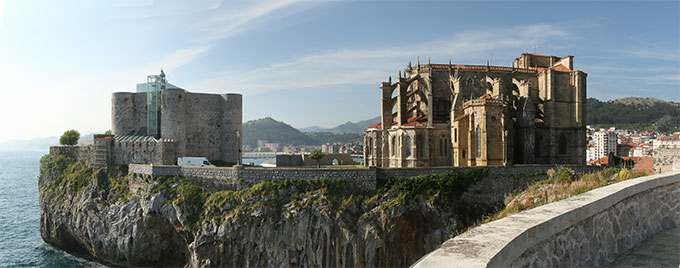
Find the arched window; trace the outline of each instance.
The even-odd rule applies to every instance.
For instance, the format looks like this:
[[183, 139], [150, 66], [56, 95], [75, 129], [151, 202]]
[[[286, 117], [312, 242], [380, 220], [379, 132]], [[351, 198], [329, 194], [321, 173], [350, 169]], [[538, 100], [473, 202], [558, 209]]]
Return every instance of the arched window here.
[[447, 143], [446, 138], [443, 134], [440, 138], [439, 142], [440, 150], [440, 156], [446, 156], [447, 154], [447, 147], [448, 147], [446, 143]]
[[482, 152], [481, 151], [481, 129], [479, 125], [477, 125], [476, 132], [476, 155], [477, 157], [481, 157]]
[[396, 154], [396, 136], [393, 136], [392, 139], [391, 150], [392, 156], [395, 156]]
[[426, 138], [425, 136], [421, 136], [421, 141], [420, 146], [421, 150], [421, 156], [425, 157], [426, 155], [427, 157], [428, 153], [426, 149]]
[[559, 150], [559, 154], [566, 154], [567, 152], [567, 144], [566, 137], [564, 133], [561, 133], [560, 137], [559, 138], [558, 144]]
[[406, 135], [405, 139], [405, 143], [406, 157], [410, 157], [411, 155], [411, 151], [412, 147], [411, 142], [411, 137], [408, 135]]
[[369, 139], [367, 151], [368, 155], [372, 155], [373, 141], [372, 137], [369, 137]]
[[414, 152], [414, 156], [419, 157], [421, 157], [422, 156], [421, 151], [422, 153], [422, 149], [419, 150], [420, 147], [422, 143], [422, 135], [418, 135], [418, 133], [415, 138], [414, 144], [416, 147]]
[[454, 128], [454, 142], [457, 142], [457, 135], [458, 137], [457, 132], [457, 128]]
[[466, 158], [466, 150], [462, 150], [462, 158]]

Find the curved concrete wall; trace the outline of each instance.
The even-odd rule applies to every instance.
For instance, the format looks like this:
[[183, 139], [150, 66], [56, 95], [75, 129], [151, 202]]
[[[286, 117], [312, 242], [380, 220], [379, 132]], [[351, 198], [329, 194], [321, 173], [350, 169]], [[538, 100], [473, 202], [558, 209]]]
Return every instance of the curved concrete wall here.
[[680, 172], [648, 176], [630, 180], [604, 187], [570, 198], [549, 204], [482, 225], [447, 241], [438, 249], [421, 258], [413, 267], [517, 267], [521, 266], [538, 267], [602, 267], [612, 262], [618, 257], [653, 235], [664, 230], [680, 226]]

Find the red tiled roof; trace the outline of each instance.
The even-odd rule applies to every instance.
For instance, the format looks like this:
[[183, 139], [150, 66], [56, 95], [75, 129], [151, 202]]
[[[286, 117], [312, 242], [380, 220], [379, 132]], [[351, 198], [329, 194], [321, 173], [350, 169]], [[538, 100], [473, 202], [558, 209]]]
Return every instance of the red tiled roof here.
[[423, 66], [428, 66], [432, 68], [441, 69], [452, 68], [452, 69], [475, 70], [486, 70], [487, 66], [490, 70], [501, 71], [512, 71], [521, 72], [536, 73], [535, 68], [528, 69], [499, 66], [474, 65], [470, 65], [454, 64], [450, 65], [446, 64], [430, 64], [426, 65], [420, 65]]
[[[402, 124], [402, 126], [427, 126], [427, 118], [426, 116], [422, 116], [420, 117], [414, 117], [408, 118], [406, 123]], [[382, 123], [380, 123], [369, 126], [368, 129], [377, 128], [382, 128]], [[445, 123], [445, 121], [439, 120], [434, 120], [433, 123]], [[393, 121], [392, 126], [394, 126], [398, 125], [395, 121], [394, 123]]]
[[373, 125], [372, 125], [368, 127], [368, 129], [377, 128], [382, 128], [382, 123], [378, 123]]
[[575, 71], [571, 70], [562, 64], [559, 64], [555, 66], [554, 65], [552, 69], [557, 71], [566, 72], [573, 72]]
[[627, 156], [623, 156], [625, 157], [621, 157], [625, 160], [633, 160], [634, 163], [637, 163], [643, 158], [641, 157]]
[[680, 140], [680, 134], [673, 134], [673, 135], [661, 137], [657, 138], [660, 140]]
[[593, 160], [589, 162], [589, 165], [607, 165], [609, 160], [608, 157], [604, 157], [596, 160]]
[[644, 157], [640, 159], [632, 170], [636, 171], [640, 171], [644, 172], [648, 174], [653, 174], [654, 172], [654, 164], [653, 157]]
[[629, 141], [625, 141], [620, 144], [623, 145], [634, 147], [638, 145], [634, 143]]

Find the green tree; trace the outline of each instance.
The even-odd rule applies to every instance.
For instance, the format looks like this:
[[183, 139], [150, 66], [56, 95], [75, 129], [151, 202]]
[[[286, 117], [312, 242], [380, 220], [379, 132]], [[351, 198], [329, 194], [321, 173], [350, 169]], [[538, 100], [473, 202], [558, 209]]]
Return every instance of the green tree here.
[[317, 168], [321, 167], [320, 166], [320, 161], [325, 155], [321, 150], [317, 149], [315, 150], [313, 150], [310, 154], [310, 158], [316, 161], [317, 163]]
[[72, 146], [77, 144], [80, 137], [80, 133], [76, 130], [66, 130], [62, 136], [61, 136], [59, 141], [61, 145], [68, 145]]
[[112, 135], [112, 131], [110, 130], [108, 130], [103, 134], [108, 135]]

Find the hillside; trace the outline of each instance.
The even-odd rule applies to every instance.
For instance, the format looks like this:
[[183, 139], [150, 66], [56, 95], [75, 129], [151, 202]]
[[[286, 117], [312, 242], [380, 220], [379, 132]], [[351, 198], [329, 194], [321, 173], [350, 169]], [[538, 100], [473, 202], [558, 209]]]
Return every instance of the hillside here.
[[593, 98], [587, 99], [587, 123], [591, 125], [608, 126], [615, 126], [623, 128], [656, 129], [663, 132], [668, 132], [680, 127], [680, 103], [662, 101], [654, 98], [639, 98], [629, 97], [625, 98], [603, 102]]
[[332, 128], [324, 128], [317, 126], [312, 126], [298, 129], [301, 131], [307, 133], [310, 132], [327, 132], [337, 134], [343, 134], [350, 133], [359, 134], [363, 134], [363, 132], [368, 126], [373, 125], [380, 122], [380, 116], [374, 118], [362, 121], [356, 122], [356, 123], [348, 121], [345, 123]]
[[270, 142], [275, 143], [295, 145], [317, 145], [317, 141], [308, 136], [296, 129], [286, 123], [277, 121], [269, 117], [266, 118], [249, 121], [243, 124], [243, 144], [257, 147], [257, 140], [267, 140]]
[[51, 146], [59, 145], [59, 138], [52, 136], [53, 137], [37, 138], [30, 139], [24, 140], [12, 140], [4, 142], [0, 142], [0, 150], [47, 150]]
[[379, 116], [374, 118], [354, 123], [349, 121], [345, 123], [330, 129], [327, 132], [338, 134], [349, 133], [364, 133], [362, 132], [368, 128], [366, 127], [376, 124], [380, 122], [381, 118]]

